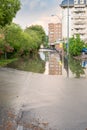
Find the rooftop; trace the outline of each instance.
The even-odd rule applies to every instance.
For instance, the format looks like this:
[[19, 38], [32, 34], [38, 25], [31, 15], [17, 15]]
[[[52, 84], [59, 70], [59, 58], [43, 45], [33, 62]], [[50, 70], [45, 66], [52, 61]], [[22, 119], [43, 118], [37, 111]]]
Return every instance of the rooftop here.
[[[62, 7], [67, 7], [68, 3], [68, 0], [63, 0], [60, 5]], [[69, 0], [69, 7], [70, 7], [74, 6], [74, 0]]]
[[[80, 1], [82, 0], [79, 0], [75, 1], [78, 6], [78, 4], [83, 5], [87, 5], [87, 4], [86, 0]], [[63, 0], [60, 5], [62, 7], [67, 7], [68, 5], [68, 0]], [[74, 0], [69, 0], [69, 7], [73, 7], [75, 3], [74, 4]]]

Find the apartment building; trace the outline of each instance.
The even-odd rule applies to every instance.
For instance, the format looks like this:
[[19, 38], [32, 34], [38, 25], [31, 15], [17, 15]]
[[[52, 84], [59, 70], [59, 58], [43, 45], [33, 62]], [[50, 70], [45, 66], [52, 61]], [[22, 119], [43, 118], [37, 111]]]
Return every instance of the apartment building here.
[[62, 34], [64, 39], [68, 38], [67, 37], [67, 28], [68, 30], [67, 25], [68, 27], [67, 22], [68, 24], [67, 19], [68, 16], [69, 18], [69, 37], [71, 37], [73, 35], [79, 34], [82, 40], [87, 41], [87, 0], [69, 0], [69, 16], [67, 15], [67, 11], [68, 7], [67, 9], [68, 4], [68, 0], [64, 0], [63, 2], [62, 0], [61, 6], [63, 14], [62, 19]]
[[62, 39], [62, 24], [60, 23], [49, 23], [48, 26], [48, 30], [49, 44], [51, 45], [55, 43], [53, 42], [57, 42], [57, 41]]

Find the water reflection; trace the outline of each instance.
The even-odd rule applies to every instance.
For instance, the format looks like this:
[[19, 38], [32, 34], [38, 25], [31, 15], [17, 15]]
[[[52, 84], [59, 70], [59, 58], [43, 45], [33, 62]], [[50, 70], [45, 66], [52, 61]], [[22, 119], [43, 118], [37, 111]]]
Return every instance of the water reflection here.
[[82, 77], [86, 77], [87, 73], [87, 60], [75, 60], [75, 59], [71, 57], [67, 58], [67, 56], [63, 56], [58, 53], [54, 51], [49, 51], [43, 52], [45, 51], [40, 51], [38, 55], [32, 58], [27, 57], [29, 58], [19, 59], [19, 60], [7, 65], [7, 67], [15, 68], [20, 70], [31, 71], [29, 72], [43, 73], [49, 75], [60, 75], [66, 77], [74, 77], [78, 78]]
[[87, 73], [86, 75], [87, 71], [87, 60], [77, 60], [72, 57], [69, 57], [67, 60], [67, 57], [64, 57], [64, 67], [67, 73], [67, 77], [74, 77], [78, 78], [82, 77], [86, 77]]
[[54, 53], [50, 55], [49, 60], [49, 74], [54, 75], [62, 75], [62, 61], [60, 60], [60, 56], [56, 53]]
[[45, 69], [45, 61], [41, 59], [39, 55], [36, 55], [36, 56], [29, 58], [30, 57], [22, 58], [18, 59], [18, 60], [11, 63], [7, 65], [7, 67], [14, 68], [20, 70], [28, 71], [31, 72], [40, 73], [44, 73]]
[[82, 60], [82, 67], [87, 68], [87, 60]]
[[65, 71], [66, 69], [67, 77], [69, 77], [69, 58], [66, 57], [68, 56], [64, 56], [63, 58], [64, 60], [64, 64], [63, 62], [64, 66]]
[[80, 77], [85, 74], [84, 69], [81, 64], [82, 61], [73, 59], [71, 56], [69, 59], [69, 67], [73, 74], [75, 74], [75, 77], [79, 78]]

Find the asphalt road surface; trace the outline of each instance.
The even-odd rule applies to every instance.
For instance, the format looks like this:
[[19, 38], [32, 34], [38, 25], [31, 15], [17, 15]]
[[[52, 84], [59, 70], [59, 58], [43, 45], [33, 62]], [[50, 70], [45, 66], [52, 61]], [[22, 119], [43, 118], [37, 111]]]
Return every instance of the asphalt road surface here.
[[74, 78], [64, 78], [60, 76], [45, 75], [41, 74], [36, 74], [28, 72], [20, 71], [12, 69], [2, 68], [0, 68], [0, 130], [87, 130], [87, 80], [86, 78], [82, 78], [78, 79]]

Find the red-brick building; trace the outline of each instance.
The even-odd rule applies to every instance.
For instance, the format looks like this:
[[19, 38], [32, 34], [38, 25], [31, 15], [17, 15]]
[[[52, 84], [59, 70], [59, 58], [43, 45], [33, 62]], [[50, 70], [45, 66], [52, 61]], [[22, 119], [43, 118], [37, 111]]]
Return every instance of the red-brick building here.
[[48, 34], [49, 40], [49, 44], [52, 45], [56, 42], [60, 40], [62, 40], [62, 24], [60, 23], [49, 23], [48, 26]]

